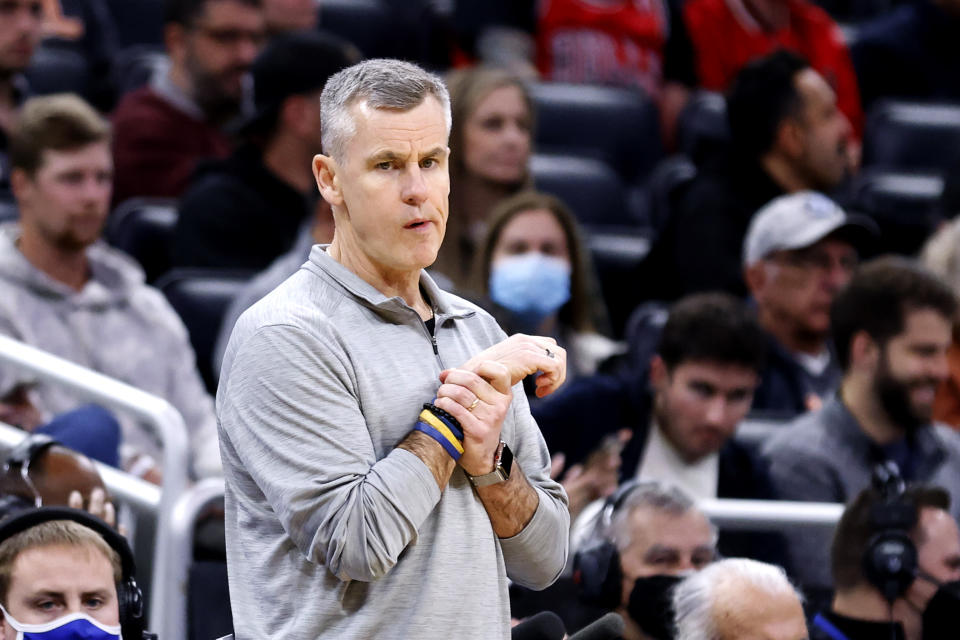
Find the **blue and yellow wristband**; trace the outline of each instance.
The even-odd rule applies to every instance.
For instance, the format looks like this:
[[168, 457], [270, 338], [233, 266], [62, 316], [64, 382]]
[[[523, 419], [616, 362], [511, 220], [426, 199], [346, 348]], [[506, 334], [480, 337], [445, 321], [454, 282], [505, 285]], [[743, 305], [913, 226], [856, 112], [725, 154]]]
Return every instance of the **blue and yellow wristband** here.
[[434, 439], [442, 446], [454, 461], [458, 461], [463, 453], [463, 433], [458, 421], [448, 414], [428, 403], [424, 407], [413, 430], [422, 432]]

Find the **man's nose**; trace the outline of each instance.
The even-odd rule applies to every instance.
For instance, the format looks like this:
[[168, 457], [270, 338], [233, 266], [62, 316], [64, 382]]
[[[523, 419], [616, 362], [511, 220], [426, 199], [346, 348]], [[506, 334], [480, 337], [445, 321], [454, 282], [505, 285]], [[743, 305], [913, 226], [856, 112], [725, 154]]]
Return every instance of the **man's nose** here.
[[405, 172], [402, 188], [401, 196], [403, 201], [407, 204], [413, 206], [419, 206], [427, 199], [427, 185], [419, 165]]

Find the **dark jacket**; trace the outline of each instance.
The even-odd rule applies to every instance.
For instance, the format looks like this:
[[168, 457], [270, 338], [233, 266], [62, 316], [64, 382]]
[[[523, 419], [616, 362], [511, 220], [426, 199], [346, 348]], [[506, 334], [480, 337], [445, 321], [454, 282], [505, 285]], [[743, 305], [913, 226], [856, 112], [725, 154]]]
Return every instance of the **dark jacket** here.
[[[600, 375], [575, 381], [562, 395], [549, 398], [532, 406], [532, 413], [540, 426], [551, 453], [564, 452], [570, 465], [581, 461], [599, 445], [604, 436], [623, 428], [630, 428], [634, 435], [622, 452], [621, 482], [631, 479], [635, 474], [642, 458], [650, 428], [653, 398], [648, 389], [646, 378], [630, 380], [623, 376]], [[754, 452], [733, 438], [727, 441], [719, 453], [718, 498], [771, 499], [767, 470]], [[717, 545], [721, 554], [728, 557], [748, 557], [779, 564], [785, 564], [786, 553], [779, 535], [737, 532], [723, 532]]]
[[815, 617], [809, 627], [809, 640], [854, 640], [906, 640], [902, 625], [896, 623], [891, 634], [891, 623], [864, 621], [850, 618], [828, 611]]
[[676, 199], [676, 204], [642, 268], [642, 282], [650, 289], [647, 298], [671, 301], [695, 292], [722, 290], [741, 297], [747, 294], [742, 274], [742, 247], [749, 223], [756, 210], [784, 192], [756, 162], [735, 156], [722, 156], [706, 166]]
[[181, 201], [179, 217], [173, 241], [173, 264], [180, 267], [201, 267], [263, 270], [294, 245], [301, 226], [309, 215], [309, 199], [274, 175], [262, 162], [260, 150], [252, 146], [243, 146], [225, 160], [207, 163], [198, 170], [193, 182]]

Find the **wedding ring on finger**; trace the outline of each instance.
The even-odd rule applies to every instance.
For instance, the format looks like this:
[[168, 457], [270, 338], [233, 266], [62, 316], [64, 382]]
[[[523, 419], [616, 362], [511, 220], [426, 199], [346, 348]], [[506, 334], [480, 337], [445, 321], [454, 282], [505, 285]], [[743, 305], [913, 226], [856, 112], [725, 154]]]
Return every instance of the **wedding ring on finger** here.
[[471, 412], [475, 409], [480, 402], [479, 398], [475, 398], [473, 402], [467, 407], [467, 410]]
[[553, 357], [554, 359], [555, 355], [549, 348], [545, 348], [546, 356], [552, 359]]

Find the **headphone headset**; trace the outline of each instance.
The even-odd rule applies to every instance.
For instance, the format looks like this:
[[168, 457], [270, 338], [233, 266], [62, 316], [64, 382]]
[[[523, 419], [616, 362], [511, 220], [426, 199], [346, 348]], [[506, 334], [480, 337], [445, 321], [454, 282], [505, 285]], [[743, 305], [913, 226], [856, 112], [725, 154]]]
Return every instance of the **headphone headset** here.
[[70, 520], [91, 529], [101, 536], [119, 555], [121, 562], [121, 580], [116, 586], [120, 621], [123, 640], [141, 640], [144, 636], [145, 627], [143, 595], [135, 580], [135, 563], [133, 554], [125, 538], [103, 521], [83, 511], [62, 507], [42, 507], [37, 509], [33, 509], [11, 516], [0, 522], [0, 543], [17, 534], [41, 523], [57, 520]]
[[574, 557], [573, 581], [578, 585], [582, 599], [605, 609], [613, 609], [622, 605], [623, 575], [621, 570], [619, 553], [614, 543], [606, 538], [615, 514], [622, 506], [626, 499], [636, 488], [653, 484], [648, 481], [632, 480], [623, 484], [612, 494], [606, 500], [594, 526], [592, 537], [594, 542], [577, 551]]
[[863, 571], [867, 581], [878, 589], [890, 605], [906, 591], [916, 578], [918, 571], [917, 549], [909, 534], [917, 524], [917, 509], [904, 498], [906, 486], [895, 462], [888, 461], [875, 467], [872, 478], [873, 487], [880, 495], [880, 502], [873, 507], [870, 514], [870, 526], [874, 533], [867, 543], [862, 562]]

